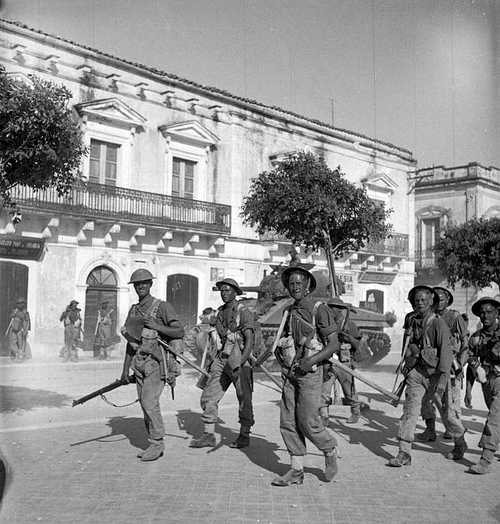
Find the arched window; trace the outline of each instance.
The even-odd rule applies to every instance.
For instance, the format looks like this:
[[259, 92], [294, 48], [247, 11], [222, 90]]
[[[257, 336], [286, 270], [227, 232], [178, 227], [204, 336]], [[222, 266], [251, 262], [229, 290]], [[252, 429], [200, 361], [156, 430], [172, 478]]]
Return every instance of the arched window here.
[[103, 302], [108, 302], [107, 309], [111, 312], [112, 326], [112, 336], [116, 336], [116, 322], [118, 317], [117, 304], [117, 286], [118, 282], [115, 272], [107, 266], [103, 265], [95, 268], [90, 272], [86, 280], [87, 288], [85, 298], [84, 327], [84, 338], [83, 345], [85, 350], [93, 350], [94, 346], [96, 328], [99, 309]]

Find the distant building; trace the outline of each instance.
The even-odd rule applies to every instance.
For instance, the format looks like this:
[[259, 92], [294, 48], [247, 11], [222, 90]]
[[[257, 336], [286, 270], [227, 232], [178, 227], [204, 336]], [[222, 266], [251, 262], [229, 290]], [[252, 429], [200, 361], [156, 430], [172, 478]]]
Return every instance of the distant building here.
[[[485, 167], [477, 163], [469, 163], [468, 165], [449, 167], [437, 166], [417, 170], [414, 177], [416, 225], [416, 283], [423, 283], [446, 286], [446, 280], [436, 266], [433, 248], [442, 231], [451, 223], [459, 224], [476, 217], [489, 217], [500, 216], [500, 169], [492, 166]], [[471, 288], [463, 288], [457, 285], [454, 292], [454, 308], [470, 314], [470, 307], [477, 297], [486, 294], [497, 294], [499, 289], [482, 290], [478, 295], [478, 290]]]
[[[137, 299], [127, 282], [132, 270], [145, 266], [156, 276], [153, 293], [174, 302], [182, 322], [193, 325], [203, 308], [219, 304], [219, 295], [211, 289], [216, 281], [228, 276], [249, 287], [257, 285], [271, 264], [287, 263], [290, 242], [268, 237], [260, 237], [240, 220], [240, 207], [252, 178], [300, 149], [321, 154], [332, 168], [340, 165], [351, 181], [366, 186], [369, 196], [391, 208], [395, 233], [388, 241], [371, 245], [336, 262], [337, 275], [345, 282], [347, 300], [353, 303], [367, 302], [379, 311], [395, 310], [400, 318], [394, 332], [400, 333], [403, 313], [407, 309], [406, 296], [414, 281], [414, 196], [409, 190], [408, 173], [416, 167], [410, 151], [351, 131], [335, 128], [319, 121], [209, 87], [54, 36], [27, 27], [17, 22], [0, 21], [0, 62], [10, 74], [25, 78], [32, 73], [66, 86], [72, 94], [75, 115], [82, 127], [90, 153], [82, 165], [87, 184], [75, 187], [67, 197], [59, 197], [53, 189], [36, 193], [22, 186], [13, 193], [22, 211], [22, 221], [15, 223], [4, 210], [0, 216], [0, 329], [3, 334], [10, 304], [19, 296], [26, 296], [33, 323], [34, 356], [54, 354], [53, 346], [63, 340], [59, 314], [72, 298], [81, 303], [86, 345], [92, 340], [99, 303], [106, 298], [117, 328], [122, 324], [130, 304]], [[322, 254], [310, 254], [306, 260], [326, 270], [326, 262]]]

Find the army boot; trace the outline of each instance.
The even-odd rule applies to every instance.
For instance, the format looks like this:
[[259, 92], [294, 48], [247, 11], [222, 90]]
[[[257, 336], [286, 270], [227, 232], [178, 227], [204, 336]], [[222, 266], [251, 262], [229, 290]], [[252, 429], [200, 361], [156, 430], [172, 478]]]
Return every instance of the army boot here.
[[453, 438], [452, 436], [448, 431], [447, 429], [443, 434], [442, 437], [445, 440], [452, 440]]
[[400, 467], [408, 465], [411, 465], [411, 456], [410, 454], [403, 451], [399, 451], [397, 456], [390, 459], [387, 465], [391, 467]]
[[158, 459], [163, 456], [164, 452], [164, 444], [163, 439], [155, 439], [150, 441], [150, 445], [147, 449], [142, 452], [140, 459], [145, 462], [154, 461]]
[[360, 416], [360, 406], [358, 405], [353, 405], [351, 408], [351, 415], [349, 419], [347, 419], [346, 423], [349, 424], [355, 424], [359, 422]]
[[249, 436], [250, 432], [250, 428], [248, 428], [243, 426], [240, 428], [240, 432], [236, 440], [230, 443], [229, 447], [239, 449], [248, 447], [250, 443], [250, 438]]
[[214, 433], [210, 433], [204, 432], [201, 437], [197, 438], [198, 439], [193, 439], [189, 445], [189, 447], [193, 448], [214, 447], [216, 446], [216, 441]]
[[303, 470], [290, 469], [288, 472], [281, 476], [277, 476], [271, 481], [271, 485], [276, 486], [285, 487], [293, 484], [297, 484], [299, 485], [303, 484], [304, 474]]
[[490, 473], [491, 463], [494, 458], [494, 452], [491, 450], [483, 449], [482, 455], [478, 463], [470, 466], [469, 471], [471, 473], [480, 475]]
[[425, 419], [426, 427], [425, 431], [421, 433], [416, 435], [416, 439], [421, 442], [431, 442], [435, 441], [437, 437], [435, 430], [435, 419]]
[[337, 458], [336, 448], [329, 452], [325, 452], [325, 469], [324, 473], [326, 482], [329, 482], [335, 477], [338, 471]]
[[465, 452], [468, 448], [467, 444], [464, 437], [465, 433], [462, 436], [455, 440], [454, 446], [453, 450], [449, 452], [445, 455], [447, 459], [452, 460], [461, 460], [463, 457]]

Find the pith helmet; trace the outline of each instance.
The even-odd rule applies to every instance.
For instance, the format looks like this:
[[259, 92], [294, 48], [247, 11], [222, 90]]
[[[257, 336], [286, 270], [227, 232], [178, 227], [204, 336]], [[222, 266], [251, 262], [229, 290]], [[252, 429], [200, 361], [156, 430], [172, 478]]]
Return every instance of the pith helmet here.
[[244, 293], [242, 291], [235, 280], [231, 278], [226, 278], [222, 280], [217, 282], [216, 282], [215, 286], [220, 290], [220, 287], [225, 284], [230, 286], [235, 289], [237, 295], [240, 295]]
[[129, 284], [133, 284], [133, 283], [145, 281], [152, 280], [155, 278], [148, 269], [140, 268], [136, 270], [132, 273], [132, 274], [129, 281]]
[[451, 292], [447, 289], [443, 287], [439, 286], [435, 286], [433, 289], [437, 292], [437, 291], [441, 291], [445, 293], [448, 299], [448, 304], [446, 305], [450, 306], [453, 303], [454, 299], [454, 298]]
[[417, 285], [410, 290], [408, 294], [408, 299], [412, 306], [414, 306], [414, 301], [416, 292], [420, 290], [425, 290], [429, 292], [433, 297], [433, 306], [437, 306], [439, 302], [439, 297], [438, 295], [432, 287], [425, 285]]
[[487, 297], [483, 297], [474, 303], [471, 308], [473, 314], [479, 317], [480, 311], [481, 306], [484, 304], [490, 304], [497, 308], [500, 312], [500, 302], [496, 300], [493, 298]]
[[288, 283], [291, 273], [297, 271], [302, 273], [308, 277], [310, 282], [309, 287], [309, 291], [311, 292], [315, 289], [317, 285], [316, 280], [312, 273], [307, 270], [303, 267], [299, 265], [288, 266], [282, 273], [281, 276], [282, 283], [288, 290]]

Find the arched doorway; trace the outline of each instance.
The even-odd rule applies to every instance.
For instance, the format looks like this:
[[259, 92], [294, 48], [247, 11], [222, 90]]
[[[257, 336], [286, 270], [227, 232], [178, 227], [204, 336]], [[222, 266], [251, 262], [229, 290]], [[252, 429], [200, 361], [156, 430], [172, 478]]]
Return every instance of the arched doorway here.
[[0, 301], [0, 355], [4, 356], [9, 355], [8, 343], [5, 337], [5, 333], [8, 327], [10, 318], [10, 314], [16, 304], [16, 302], [20, 297], [27, 301], [28, 285], [28, 275], [29, 271], [27, 266], [13, 262], [2, 261], [0, 264], [0, 289], [2, 295]]
[[178, 318], [185, 328], [193, 326], [197, 323], [198, 299], [198, 279], [190, 275], [182, 274], [174, 274], [167, 277], [167, 301], [172, 304], [178, 316]]
[[85, 299], [84, 326], [84, 338], [83, 345], [85, 350], [92, 350], [94, 343], [98, 312], [101, 302], [108, 301], [108, 310], [111, 311], [112, 325], [112, 335], [116, 336], [116, 321], [118, 317], [117, 304], [117, 280], [115, 272], [107, 266], [103, 265], [93, 269], [88, 276], [86, 281], [87, 287]]

